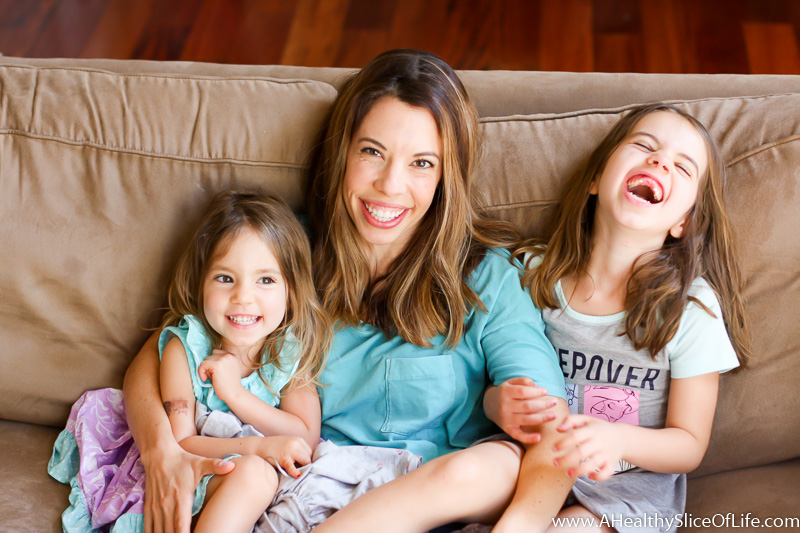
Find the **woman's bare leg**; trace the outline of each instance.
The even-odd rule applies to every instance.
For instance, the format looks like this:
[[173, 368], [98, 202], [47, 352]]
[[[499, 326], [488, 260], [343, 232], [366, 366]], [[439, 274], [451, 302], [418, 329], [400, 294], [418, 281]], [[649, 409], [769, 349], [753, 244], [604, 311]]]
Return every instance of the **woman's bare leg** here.
[[314, 531], [320, 533], [342, 532], [351, 533], [382, 531], [382, 533], [421, 532], [455, 521], [492, 522], [498, 518], [513, 496], [519, 470], [522, 452], [517, 445], [507, 442], [488, 442], [440, 457], [401, 477], [369, 492], [335, 514]]

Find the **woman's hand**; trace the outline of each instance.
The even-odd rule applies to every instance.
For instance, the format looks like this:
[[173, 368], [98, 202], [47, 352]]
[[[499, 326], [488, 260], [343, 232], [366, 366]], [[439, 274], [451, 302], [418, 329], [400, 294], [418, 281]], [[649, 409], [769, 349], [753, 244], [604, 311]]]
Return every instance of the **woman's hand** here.
[[198, 375], [202, 381], [206, 381], [210, 380], [213, 385], [216, 395], [227, 404], [229, 399], [244, 390], [241, 384], [242, 374], [242, 366], [237, 356], [223, 350], [215, 349], [212, 354], [206, 357], [198, 367]]
[[624, 455], [624, 439], [620, 434], [621, 426], [586, 415], [571, 415], [556, 429], [566, 435], [553, 446], [557, 456], [555, 461], [556, 466], [569, 468], [568, 474], [572, 477], [579, 477], [587, 474], [590, 479], [600, 481], [608, 480], [615, 472], [615, 468]]
[[219, 475], [227, 474], [235, 467], [234, 463], [193, 455], [176, 446], [168, 450], [157, 448], [153, 449], [148, 458], [142, 457], [145, 470], [145, 484], [144, 527], [145, 533], [189, 533], [191, 524], [193, 497], [194, 491], [203, 476], [212, 474]]
[[262, 440], [259, 444], [257, 454], [272, 464], [278, 464], [290, 475], [296, 478], [302, 475], [297, 468], [296, 464], [305, 465], [311, 463], [312, 450], [308, 443], [301, 437], [289, 436], [274, 436], [272, 437], [258, 437]]
[[523, 443], [532, 444], [541, 441], [541, 435], [531, 428], [556, 419], [556, 414], [552, 409], [556, 404], [556, 399], [552, 397], [547, 397], [548, 393], [546, 389], [536, 386], [532, 379], [524, 377], [510, 379], [498, 386], [488, 388], [484, 398], [484, 408], [488, 418], [493, 421], [505, 432], [513, 438]]

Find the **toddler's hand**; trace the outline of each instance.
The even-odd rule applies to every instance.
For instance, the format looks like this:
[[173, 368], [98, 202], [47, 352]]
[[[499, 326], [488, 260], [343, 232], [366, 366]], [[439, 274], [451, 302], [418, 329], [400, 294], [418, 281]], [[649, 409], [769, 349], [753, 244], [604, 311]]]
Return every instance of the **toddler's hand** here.
[[275, 436], [273, 437], [264, 437], [259, 448], [259, 455], [272, 464], [278, 464], [290, 475], [296, 478], [301, 475], [296, 465], [305, 465], [311, 463], [312, 450], [308, 443], [302, 438], [293, 436]]
[[547, 397], [548, 391], [535, 385], [534, 381], [527, 377], [511, 378], [499, 386], [490, 388], [487, 392], [484, 402], [484, 407], [488, 417], [510, 436], [523, 443], [536, 443], [541, 439], [541, 435], [536, 431], [534, 427], [556, 419], [556, 414], [550, 409], [556, 405], [556, 400], [551, 397]]
[[600, 481], [608, 480], [615, 472], [615, 467], [623, 456], [623, 445], [615, 424], [585, 415], [569, 415], [557, 429], [557, 431], [567, 434], [553, 446], [556, 453], [556, 466], [569, 468], [568, 474], [572, 477], [579, 477], [587, 474], [590, 479]]
[[241, 365], [236, 355], [218, 349], [214, 349], [212, 354], [206, 357], [198, 367], [198, 375], [201, 380], [206, 381], [210, 380], [213, 385], [216, 395], [222, 400], [228, 403], [228, 399], [238, 392], [242, 390], [241, 380], [242, 376]]

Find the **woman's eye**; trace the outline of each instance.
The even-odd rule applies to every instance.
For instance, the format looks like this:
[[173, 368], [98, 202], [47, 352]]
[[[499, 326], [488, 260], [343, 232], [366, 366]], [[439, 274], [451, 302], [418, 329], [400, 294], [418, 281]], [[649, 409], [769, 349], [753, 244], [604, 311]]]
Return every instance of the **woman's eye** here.
[[428, 160], [421, 159], [413, 162], [412, 165], [419, 169], [426, 169], [433, 168], [434, 166], [432, 162]]
[[361, 149], [361, 153], [362, 153], [373, 156], [379, 156], [381, 155], [379, 151], [372, 147], [365, 147]]
[[214, 277], [214, 280], [223, 283], [230, 283], [233, 281], [231, 277], [227, 275], [218, 275]]

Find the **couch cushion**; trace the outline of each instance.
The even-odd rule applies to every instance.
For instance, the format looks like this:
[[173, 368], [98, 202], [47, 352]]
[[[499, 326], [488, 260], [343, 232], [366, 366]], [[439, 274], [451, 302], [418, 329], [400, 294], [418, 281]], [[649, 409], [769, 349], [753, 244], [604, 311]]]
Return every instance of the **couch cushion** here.
[[680, 532], [707, 531], [711, 530], [752, 532], [763, 531], [765, 527], [779, 530], [800, 529], [800, 459], [709, 475], [688, 481], [685, 525]]
[[[800, 114], [787, 111], [800, 109], [800, 95], [779, 95], [773, 96], [689, 101], [678, 104], [704, 122], [718, 140], [728, 166], [727, 202], [740, 242], [741, 261], [748, 279], [745, 293], [753, 334], [754, 359], [749, 370], [723, 376], [715, 426], [710, 447], [698, 475], [741, 466], [759, 465], [800, 456], [800, 418], [796, 414], [796, 385], [800, 378], [800, 331], [797, 326], [800, 297], [800, 240], [797, 236], [800, 214], [797, 204], [800, 191]], [[484, 159], [479, 170], [479, 191], [490, 214], [512, 221], [528, 235], [546, 236], [558, 208], [558, 200], [568, 176], [586, 161], [593, 147], [628, 108], [553, 115], [518, 116], [482, 119], [482, 128], [485, 139]]]
[[4, 216], [0, 234], [0, 343], [6, 347], [0, 379], [0, 418], [62, 426], [70, 405], [86, 389], [120, 385], [125, 368], [156, 322], [176, 249], [214, 192], [230, 187], [262, 187], [283, 196], [295, 208], [303, 201], [305, 162], [336, 91], [327, 83], [259, 78], [213, 78], [176, 75], [119, 74], [84, 68], [41, 68], [0, 64], [0, 211]]
[[3, 489], [0, 493], [0, 531], [11, 532], [50, 532], [61, 531], [61, 515], [68, 505], [69, 486], [58, 482], [47, 474], [47, 467], [59, 429], [0, 420], [0, 476], [3, 481]]

